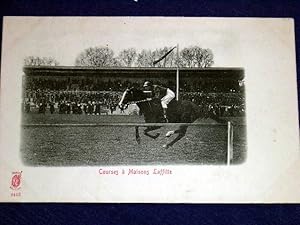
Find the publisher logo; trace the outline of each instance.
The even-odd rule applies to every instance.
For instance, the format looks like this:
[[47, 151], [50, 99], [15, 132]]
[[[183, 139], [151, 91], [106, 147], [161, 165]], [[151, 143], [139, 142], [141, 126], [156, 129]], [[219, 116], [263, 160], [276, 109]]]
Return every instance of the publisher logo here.
[[11, 184], [10, 188], [13, 190], [19, 190], [21, 187], [21, 183], [22, 171], [18, 171], [20, 172], [12, 172]]

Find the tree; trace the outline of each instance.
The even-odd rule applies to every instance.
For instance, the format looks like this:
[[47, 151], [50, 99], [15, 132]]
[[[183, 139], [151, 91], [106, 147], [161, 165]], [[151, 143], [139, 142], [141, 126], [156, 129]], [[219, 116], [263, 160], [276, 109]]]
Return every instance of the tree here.
[[115, 66], [119, 64], [118, 60], [114, 58], [114, 51], [107, 47], [92, 47], [87, 49], [86, 49], [78, 55], [75, 61], [75, 65], [78, 66], [85, 66], [104, 67]]
[[43, 57], [31, 56], [27, 56], [29, 57], [25, 57], [24, 61], [24, 65], [27, 66], [58, 66], [59, 64], [59, 62], [55, 59], [51, 57]]
[[[175, 48], [166, 58], [165, 67], [176, 67], [177, 65], [177, 49]], [[171, 48], [172, 47], [168, 47], [166, 48], [165, 46], [166, 51], [165, 52], [169, 51]]]
[[139, 54], [138, 53], [136, 65], [139, 67], [152, 67], [153, 65], [154, 58], [153, 57], [151, 50], [147, 50], [143, 49]]
[[157, 60], [163, 56], [171, 50], [172, 50], [165, 58], [158, 62], [155, 66], [160, 67], [175, 67], [177, 59], [176, 50], [172, 49], [172, 47], [163, 47], [165, 48], [160, 48], [153, 51], [153, 57]]
[[155, 49], [155, 50], [151, 52], [151, 56], [152, 64], [151, 66], [156, 67], [164, 67], [164, 63], [166, 58], [160, 61], [155, 65], [153, 65], [153, 62], [163, 56], [166, 52], [166, 50], [164, 53], [164, 50], [160, 48], [161, 49]]
[[153, 62], [157, 60], [167, 53], [171, 48], [172, 47], [165, 47], [163, 48], [159, 48], [152, 51], [153, 50], [146, 50], [144, 49], [138, 54], [137, 59], [136, 65], [139, 67], [175, 67], [177, 58], [175, 50], [168, 54], [167, 57], [158, 62], [157, 64], [153, 65]]
[[182, 49], [180, 53], [180, 58], [181, 58], [180, 62], [180, 66], [185, 67], [193, 67], [194, 65], [194, 52], [192, 48], [191, 47], [187, 47], [183, 49]]
[[120, 61], [116, 58], [112, 58], [109, 66], [116, 67], [122, 67], [122, 65]]
[[196, 67], [203, 68], [211, 66], [214, 62], [213, 59], [213, 54], [211, 50], [209, 49], [203, 49], [198, 46], [190, 46], [192, 47], [187, 47], [183, 49], [180, 53], [180, 58], [181, 58], [180, 62], [180, 66], [185, 67]]
[[[138, 54], [135, 48], [130, 48], [122, 50], [118, 55], [118, 57], [114, 57], [114, 52], [109, 48], [100, 46], [86, 49], [78, 55], [75, 61], [75, 66], [84, 66], [107, 67], [119, 67], [123, 66], [130, 67], [134, 66], [141, 67], [176, 67], [178, 63], [179, 67], [196, 67], [203, 68], [211, 66], [214, 63], [212, 50], [208, 49], [203, 49], [198, 46], [193, 46], [187, 47], [182, 49], [178, 58], [177, 59], [176, 49], [172, 49], [172, 47], [168, 47], [158, 48], [154, 50], [147, 49], [143, 49]], [[166, 57], [159, 61], [166, 53]], [[155, 65], [153, 64], [156, 60], [157, 62]], [[167, 52], [172, 51], [169, 53]]]
[[203, 58], [202, 67], [207, 68], [205, 67], [209, 67], [214, 64], [213, 54], [211, 49], [204, 49], [203, 56]]
[[125, 66], [129, 67], [133, 66], [137, 57], [137, 54], [136, 49], [132, 48], [127, 48], [129, 49], [125, 49], [120, 52], [118, 56], [119, 64], [120, 62], [121, 66]]

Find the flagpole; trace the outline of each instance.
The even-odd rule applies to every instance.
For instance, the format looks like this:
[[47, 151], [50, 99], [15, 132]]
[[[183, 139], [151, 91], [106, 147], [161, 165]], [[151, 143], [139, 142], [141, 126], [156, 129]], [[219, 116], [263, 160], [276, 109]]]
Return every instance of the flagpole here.
[[177, 61], [176, 65], [177, 63], [176, 78], [176, 99], [178, 102], [179, 98], [179, 44], [177, 44]]

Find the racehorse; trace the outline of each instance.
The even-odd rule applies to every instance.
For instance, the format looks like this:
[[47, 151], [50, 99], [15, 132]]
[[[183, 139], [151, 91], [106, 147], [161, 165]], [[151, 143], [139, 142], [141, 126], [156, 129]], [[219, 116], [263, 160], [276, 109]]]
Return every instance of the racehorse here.
[[[140, 108], [140, 113], [144, 115], [144, 119], [146, 123], [164, 123], [163, 110], [161, 104], [161, 100], [157, 98], [149, 98], [149, 96], [141, 90], [134, 87], [125, 90], [120, 101], [118, 105], [122, 109], [127, 108], [129, 104], [135, 104]], [[168, 123], [191, 123], [199, 118], [203, 118], [204, 114], [202, 108], [190, 101], [184, 100], [180, 100], [178, 101], [173, 99], [168, 105], [167, 112]], [[179, 125], [178, 129], [167, 132], [166, 136], [169, 137], [174, 134], [179, 134], [176, 138], [169, 143], [162, 146], [166, 148], [170, 147], [185, 136], [187, 131], [188, 125]], [[159, 126], [148, 126], [144, 131], [145, 135], [154, 139], [155, 139], [161, 134], [157, 132], [154, 136], [148, 132], [162, 128]], [[140, 143], [139, 127], [137, 126], [135, 127], [136, 135], [136, 141]], [[218, 122], [224, 122], [224, 120], [220, 119], [216, 116], [212, 114], [208, 116]]]

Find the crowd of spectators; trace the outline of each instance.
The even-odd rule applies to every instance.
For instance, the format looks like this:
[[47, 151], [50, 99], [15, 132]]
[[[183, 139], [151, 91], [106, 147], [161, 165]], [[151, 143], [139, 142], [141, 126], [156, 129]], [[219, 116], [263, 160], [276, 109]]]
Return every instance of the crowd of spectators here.
[[[72, 80], [72, 82], [67, 80], [59, 81], [43, 79], [27, 82], [26, 83], [23, 95], [24, 112], [37, 111], [44, 114], [47, 110], [51, 113], [72, 114], [92, 114], [99, 115], [102, 113], [108, 113], [112, 114], [117, 110], [117, 106], [124, 90], [128, 87], [142, 87], [143, 82], [131, 82], [128, 80], [122, 81], [120, 80], [101, 82], [90, 79], [80, 80]], [[243, 116], [245, 112], [245, 101], [243, 91], [243, 85], [236, 85], [226, 86], [226, 83], [218, 82], [210, 83], [200, 82], [188, 83], [183, 81], [180, 85], [180, 99], [187, 99], [202, 107], [205, 111], [213, 113], [220, 116]], [[174, 84], [171, 82], [164, 82], [153, 81], [153, 83], [162, 85], [170, 88], [174, 90]], [[119, 113], [124, 113], [124, 111], [119, 111]]]
[[244, 116], [245, 114], [245, 100], [244, 96], [240, 94], [228, 93], [214, 93], [192, 92], [188, 92], [186, 93], [181, 93], [180, 98], [183, 99], [191, 101], [200, 106], [201, 106], [203, 111], [205, 112], [212, 113], [219, 116]]
[[[84, 79], [80, 79], [72, 78], [56, 80], [47, 78], [43, 79], [39, 78], [41, 79], [27, 80], [24, 88], [27, 90], [45, 90], [68, 91], [124, 91], [128, 87], [141, 87], [144, 81], [142, 80], [133, 82], [129, 80], [113, 80], [101, 81], [97, 79], [88, 78]], [[211, 92], [215, 93], [217, 92], [232, 93], [243, 92], [243, 85], [239, 85], [238, 81], [234, 82], [223, 81], [217, 80], [219, 81], [202, 81], [197, 80], [190, 82], [186, 82], [188, 81], [184, 80], [180, 82], [180, 91], [185, 92]], [[166, 87], [175, 88], [175, 82], [169, 81], [165, 82], [158, 80], [153, 80], [153, 83], [161, 85]]]
[[45, 113], [48, 107], [50, 112], [51, 113], [72, 114], [94, 114], [99, 115], [104, 112], [105, 113], [110, 112], [112, 115], [115, 110], [116, 112], [117, 105], [120, 99], [120, 93], [111, 91], [111, 92], [80, 91], [64, 91], [42, 90], [30, 91], [26, 90], [24, 94], [24, 108], [26, 112], [32, 111], [31, 107], [32, 108], [38, 108], [38, 113]]
[[237, 81], [233, 82], [224, 81], [220, 80], [216, 81], [196, 81], [198, 80], [191, 82], [182, 81], [180, 84], [180, 90], [183, 92], [196, 92], [215, 93], [240, 93], [244, 92], [244, 85], [243, 85]]

